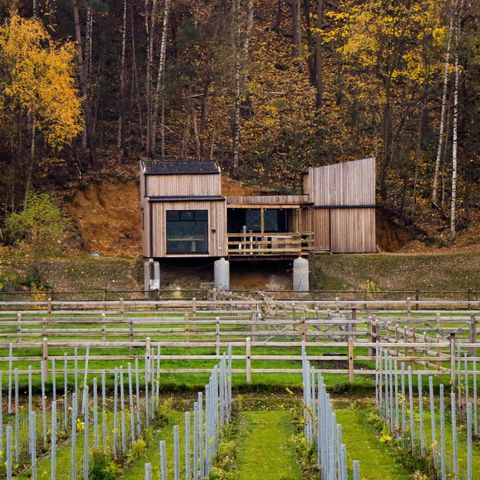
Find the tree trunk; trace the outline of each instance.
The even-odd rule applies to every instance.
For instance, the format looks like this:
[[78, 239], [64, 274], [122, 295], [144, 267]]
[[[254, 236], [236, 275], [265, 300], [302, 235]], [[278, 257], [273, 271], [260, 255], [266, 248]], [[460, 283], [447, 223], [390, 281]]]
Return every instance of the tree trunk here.
[[234, 106], [232, 132], [233, 154], [233, 171], [235, 175], [239, 166], [240, 136], [240, 117], [241, 95], [241, 49], [240, 45], [241, 29], [241, 14], [240, 10], [241, 4], [241, 0], [233, 0], [232, 4], [233, 10], [233, 26], [234, 36], [235, 60], [234, 73], [235, 83]]
[[26, 180], [25, 184], [24, 207], [24, 211], [27, 207], [28, 197], [30, 193], [32, 180], [34, 160], [35, 160], [36, 144], [36, 125], [34, 116], [32, 115], [30, 120], [31, 126], [30, 156], [29, 161]]
[[283, 0], [277, 0], [277, 5], [276, 12], [273, 25], [272, 30], [279, 34], [280, 30], [282, 20], [283, 12], [282, 10]]
[[87, 78], [83, 57], [82, 39], [81, 32], [78, 0], [71, 0], [73, 13], [75, 36], [77, 52], [77, 66], [79, 74], [79, 78], [80, 88], [83, 98], [84, 126], [84, 130], [85, 134], [84, 139], [84, 147], [88, 147], [90, 155], [90, 163], [92, 167], [96, 165], [95, 151], [91, 128], [91, 115], [89, 97]]
[[436, 158], [432, 192], [432, 202], [435, 206], [437, 204], [438, 190], [438, 180], [440, 168], [442, 149], [444, 141], [445, 131], [445, 118], [447, 101], [448, 85], [448, 80], [450, 60], [451, 39], [453, 27], [453, 8], [452, 8], [447, 44], [447, 48], [445, 58], [443, 77], [443, 87], [441, 111], [439, 138]]
[[459, 60], [458, 56], [459, 38], [459, 25], [457, 25], [455, 34], [456, 38], [454, 76], [455, 74], [454, 91], [453, 118], [452, 149], [452, 176], [451, 197], [450, 220], [450, 240], [452, 243], [455, 239], [456, 233], [456, 208], [457, 186], [458, 140], [458, 135], [459, 95], [458, 96], [459, 88]]
[[133, 9], [132, 3], [130, 7], [131, 27], [131, 40], [132, 62], [132, 90], [134, 91], [135, 101], [137, 106], [138, 114], [138, 118], [139, 126], [138, 131], [140, 134], [140, 142], [143, 148], [145, 145], [144, 134], [144, 130], [142, 110], [142, 106], [139, 82], [138, 77], [138, 70], [136, 54], [135, 27]]
[[388, 82], [385, 91], [385, 103], [383, 111], [383, 159], [380, 171], [379, 185], [380, 187], [380, 195], [383, 201], [385, 200], [387, 195], [386, 186], [386, 178], [390, 163], [392, 151], [392, 116], [391, 95], [389, 83]]
[[125, 75], [126, 77], [125, 68], [126, 62], [127, 18], [127, 0], [123, 0], [123, 11], [122, 34], [122, 43], [120, 65], [120, 97], [119, 106], [120, 104], [118, 123], [117, 146], [118, 149], [123, 149], [124, 145], [124, 126], [125, 120], [124, 118], [126, 109], [125, 94]]
[[[160, 47], [158, 71], [156, 88], [153, 111], [152, 124], [152, 136], [150, 144], [151, 146], [151, 155], [155, 155], [156, 145], [156, 137], [158, 113], [158, 110], [160, 99], [163, 104], [165, 91], [164, 82], [164, 77], [166, 57], [166, 47], [168, 27], [168, 23], [170, 8], [170, 0], [165, 0], [161, 43]], [[162, 117], [161, 127], [162, 131], [161, 133], [163, 139], [164, 137], [164, 121]]]
[[200, 150], [200, 157], [205, 159], [205, 135], [207, 123], [207, 111], [206, 113], [209, 88], [211, 83], [210, 78], [204, 82], [202, 94], [200, 102], [200, 123], [199, 128]]
[[[322, 44], [321, 39], [319, 34], [317, 33], [316, 37], [315, 46], [315, 76], [316, 98], [316, 105], [317, 111], [321, 109], [323, 105], [323, 65]], [[323, 0], [318, 0], [317, 9], [317, 21], [316, 25], [320, 30], [323, 26]]]
[[147, 112], [146, 119], [146, 151], [147, 155], [151, 155], [152, 151], [151, 147], [152, 131], [152, 110], [151, 73], [153, 64], [154, 42], [154, 34], [156, 19], [156, 8], [157, 0], [152, 0], [151, 9], [149, 13], [150, 0], [145, 0], [145, 22], [147, 41], [147, 54], [146, 77], [146, 107]]
[[296, 56], [300, 55], [301, 51], [302, 34], [301, 33], [301, 9], [300, 0], [291, 0], [292, 24], [292, 34], [294, 46], [293, 51], [293, 55]]
[[425, 117], [425, 113], [428, 99], [428, 84], [425, 80], [422, 96], [422, 101], [418, 127], [417, 131], [417, 135], [415, 155], [415, 166], [413, 187], [412, 210], [412, 216], [415, 215], [417, 193], [418, 173], [420, 160], [422, 139], [423, 133], [423, 126]]

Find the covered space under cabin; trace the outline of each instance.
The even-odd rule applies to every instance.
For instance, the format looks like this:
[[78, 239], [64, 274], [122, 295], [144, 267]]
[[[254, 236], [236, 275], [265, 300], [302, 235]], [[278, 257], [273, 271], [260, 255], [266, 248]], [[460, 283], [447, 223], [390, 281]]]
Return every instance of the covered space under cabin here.
[[154, 288], [160, 288], [160, 259], [177, 258], [210, 258], [215, 261], [215, 271], [228, 268], [228, 260], [294, 260], [301, 265], [311, 252], [352, 253], [367, 253], [376, 251], [375, 230], [375, 159], [369, 159], [311, 168], [305, 173], [301, 193], [294, 195], [270, 195], [226, 196], [222, 194], [220, 167], [212, 160], [184, 160], [146, 161], [140, 163], [140, 178], [143, 255], [147, 261], [145, 265], [145, 283]]
[[300, 256], [309, 252], [312, 245], [312, 232], [303, 231], [301, 221], [301, 210], [308, 200], [308, 196], [302, 195], [270, 195], [266, 196], [227, 196], [227, 221], [228, 255], [234, 259], [244, 259], [262, 257], [273, 259], [284, 256]]

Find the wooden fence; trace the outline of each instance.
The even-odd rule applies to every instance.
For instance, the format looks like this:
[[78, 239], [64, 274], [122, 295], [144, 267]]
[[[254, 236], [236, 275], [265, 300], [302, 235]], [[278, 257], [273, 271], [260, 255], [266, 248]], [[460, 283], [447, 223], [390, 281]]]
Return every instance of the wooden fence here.
[[52, 370], [53, 362], [66, 362], [66, 367], [71, 370], [76, 351], [77, 361], [85, 361], [85, 348], [90, 349], [91, 373], [112, 369], [120, 362], [137, 358], [141, 361], [154, 349], [160, 348], [162, 372], [172, 374], [208, 373], [211, 364], [218, 360], [229, 345], [233, 347], [234, 373], [244, 375], [249, 382], [254, 374], [300, 373], [300, 346], [305, 343], [310, 358], [323, 373], [348, 375], [352, 383], [355, 375], [374, 375], [377, 347], [383, 347], [393, 357], [425, 373], [454, 375], [458, 369], [454, 361], [459, 349], [468, 355], [468, 362], [476, 362], [478, 343], [477, 319], [479, 312], [470, 301], [418, 302], [419, 310], [409, 300], [389, 301], [278, 301], [266, 297], [259, 299], [218, 292], [212, 300], [76, 302], [70, 301], [0, 302], [0, 366], [11, 370], [16, 364], [22, 374], [29, 362], [47, 370]]

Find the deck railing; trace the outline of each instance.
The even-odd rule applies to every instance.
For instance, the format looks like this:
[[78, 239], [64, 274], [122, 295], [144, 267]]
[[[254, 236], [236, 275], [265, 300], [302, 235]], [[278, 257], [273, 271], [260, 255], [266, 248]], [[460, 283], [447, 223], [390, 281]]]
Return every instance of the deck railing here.
[[298, 255], [308, 252], [312, 248], [313, 234], [309, 233], [228, 233], [228, 254], [235, 256], [267, 256]]

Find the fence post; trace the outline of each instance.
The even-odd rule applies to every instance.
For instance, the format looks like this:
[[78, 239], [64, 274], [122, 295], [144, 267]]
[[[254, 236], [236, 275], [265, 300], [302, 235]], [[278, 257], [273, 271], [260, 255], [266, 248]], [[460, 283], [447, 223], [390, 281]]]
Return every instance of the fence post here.
[[258, 339], [256, 335], [255, 335], [257, 331], [257, 325], [258, 313], [257, 308], [254, 308], [251, 313], [251, 320], [252, 324], [251, 325], [251, 330], [253, 342], [259, 341], [258, 340]]
[[220, 318], [218, 317], [216, 317], [215, 322], [216, 330], [215, 334], [216, 342], [216, 355], [219, 356], [220, 354]]
[[102, 322], [102, 341], [105, 342], [106, 340], [106, 330], [105, 317], [105, 313], [103, 313], [101, 314]]
[[151, 353], [151, 341], [150, 337], [146, 337], [146, 352], [147, 356], [145, 364], [145, 374], [146, 378], [150, 378], [150, 373]]
[[454, 334], [453, 332], [449, 334], [450, 346], [450, 378], [451, 388], [452, 392], [455, 392], [456, 386], [456, 381], [455, 383], [456, 378], [455, 369], [455, 349], [456, 351], [455, 344], [455, 332]]
[[415, 292], [416, 310], [419, 310], [419, 297], [420, 293], [418, 289]]
[[354, 342], [352, 337], [349, 337], [348, 342], [348, 362], [349, 378], [349, 382], [352, 386], [354, 383]]
[[356, 308], [352, 308], [351, 317], [351, 326], [350, 328], [351, 332], [355, 332], [356, 328], [356, 323], [355, 323], [357, 319], [357, 310]]
[[[469, 343], [476, 343], [477, 332], [476, 329], [476, 319], [475, 315], [471, 315], [471, 321], [469, 327]], [[476, 356], [476, 349], [477, 348], [473, 347], [469, 350], [472, 356]]]
[[301, 322], [301, 326], [302, 342], [306, 342], [307, 338], [307, 332], [306, 313], [306, 309], [304, 308]]
[[410, 316], [411, 312], [411, 299], [412, 298], [408, 297], [406, 299], [406, 306], [407, 312]]
[[186, 341], [189, 342], [190, 340], [190, 330], [188, 322], [189, 318], [188, 313], [185, 313], [184, 318], [184, 330], [186, 337]]
[[[371, 315], [369, 315], [367, 321], [368, 340], [371, 344], [372, 343], [374, 342], [373, 337], [374, 333], [373, 332], [373, 320]], [[370, 356], [375, 355], [375, 350], [372, 346], [368, 348], [368, 353]]]
[[50, 296], [47, 300], [47, 311], [48, 315], [51, 315], [52, 311], [52, 300]]
[[42, 341], [42, 368], [44, 376], [45, 381], [48, 381], [48, 356], [49, 358], [48, 349], [48, 341], [47, 337], [44, 337]]
[[248, 384], [250, 384], [252, 380], [251, 358], [251, 341], [250, 337], [246, 337], [245, 348], [246, 368], [246, 380]]
[[21, 323], [22, 315], [21, 313], [17, 313], [17, 343], [20, 342], [21, 332]]
[[[129, 320], [129, 339], [130, 343], [133, 343], [134, 339], [134, 322], [132, 317], [130, 317]], [[131, 356], [133, 352], [133, 348], [131, 345], [129, 349], [129, 353]]]

